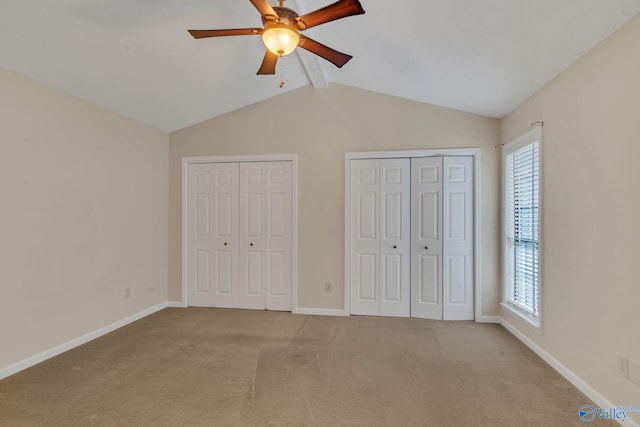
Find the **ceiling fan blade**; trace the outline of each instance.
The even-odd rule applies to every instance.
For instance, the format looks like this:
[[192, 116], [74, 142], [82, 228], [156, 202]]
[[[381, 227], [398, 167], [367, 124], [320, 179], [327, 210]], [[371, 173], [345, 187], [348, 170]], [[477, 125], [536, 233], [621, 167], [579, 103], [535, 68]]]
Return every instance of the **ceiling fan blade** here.
[[326, 46], [306, 36], [300, 35], [300, 41], [298, 46], [319, 56], [331, 62], [339, 68], [346, 64], [352, 57], [352, 56], [340, 52]]
[[279, 56], [273, 53], [267, 49], [260, 68], [257, 73], [257, 75], [264, 75], [275, 74], [276, 70], [276, 64]]
[[306, 29], [335, 20], [354, 15], [362, 14], [366, 13], [358, 0], [339, 0], [333, 4], [301, 16], [296, 19], [298, 27], [301, 30]]
[[245, 28], [241, 29], [229, 29], [207, 30], [187, 30], [196, 39], [212, 37], [228, 36], [247, 35], [256, 35], [261, 34], [262, 28]]
[[277, 14], [270, 4], [269, 4], [268, 0], [250, 0], [254, 7], [259, 11], [262, 16], [277, 16]]

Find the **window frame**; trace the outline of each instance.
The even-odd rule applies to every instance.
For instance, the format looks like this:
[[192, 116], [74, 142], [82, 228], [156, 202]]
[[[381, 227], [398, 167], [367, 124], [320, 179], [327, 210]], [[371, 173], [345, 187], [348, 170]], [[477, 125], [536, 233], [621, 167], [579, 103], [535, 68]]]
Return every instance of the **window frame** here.
[[[516, 138], [502, 147], [502, 186], [501, 190], [502, 202], [502, 221], [501, 225], [502, 237], [501, 241], [502, 247], [502, 299], [501, 306], [524, 321], [536, 331], [542, 334], [543, 292], [543, 237], [543, 160], [542, 126], [537, 126], [528, 132]], [[507, 241], [510, 234], [507, 232], [508, 216], [507, 196], [506, 161], [507, 156], [535, 142], [538, 142], [538, 221], [537, 225], [538, 231], [538, 280], [537, 284], [538, 302], [538, 315], [533, 315], [514, 303], [510, 290], [514, 289], [508, 283], [508, 254], [510, 250]]]

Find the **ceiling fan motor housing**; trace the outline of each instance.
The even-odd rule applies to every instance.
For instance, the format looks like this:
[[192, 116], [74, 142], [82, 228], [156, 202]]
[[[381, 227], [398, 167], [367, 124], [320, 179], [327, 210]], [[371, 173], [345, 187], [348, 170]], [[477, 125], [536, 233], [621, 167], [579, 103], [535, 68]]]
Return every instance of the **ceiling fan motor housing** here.
[[289, 26], [297, 30], [297, 26], [296, 23], [299, 16], [294, 10], [284, 7], [273, 7], [273, 10], [276, 12], [277, 16], [269, 16], [271, 15], [262, 16], [262, 21], [264, 26], [266, 27], [273, 24], [281, 24]]

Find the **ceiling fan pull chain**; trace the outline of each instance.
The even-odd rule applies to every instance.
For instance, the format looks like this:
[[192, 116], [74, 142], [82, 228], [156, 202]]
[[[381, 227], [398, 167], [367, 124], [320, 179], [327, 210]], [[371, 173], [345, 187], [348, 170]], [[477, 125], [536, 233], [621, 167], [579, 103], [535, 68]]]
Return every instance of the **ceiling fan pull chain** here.
[[280, 79], [279, 88], [283, 88], [284, 84], [285, 86], [284, 72], [284, 68], [283, 61], [280, 61], [279, 68], [279, 75]]

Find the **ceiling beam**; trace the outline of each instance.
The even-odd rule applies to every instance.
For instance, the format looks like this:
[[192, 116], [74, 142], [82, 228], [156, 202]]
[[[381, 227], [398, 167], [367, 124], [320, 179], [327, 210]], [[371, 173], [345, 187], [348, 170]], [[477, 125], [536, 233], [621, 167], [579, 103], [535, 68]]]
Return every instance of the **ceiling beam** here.
[[[296, 49], [296, 53], [310, 81], [314, 88], [327, 88], [329, 83], [324, 65], [319, 57], [313, 54], [303, 54], [300, 49]], [[305, 0], [289, 0], [292, 8], [302, 15], [303, 14], [309, 12], [308, 8], [306, 7]]]

